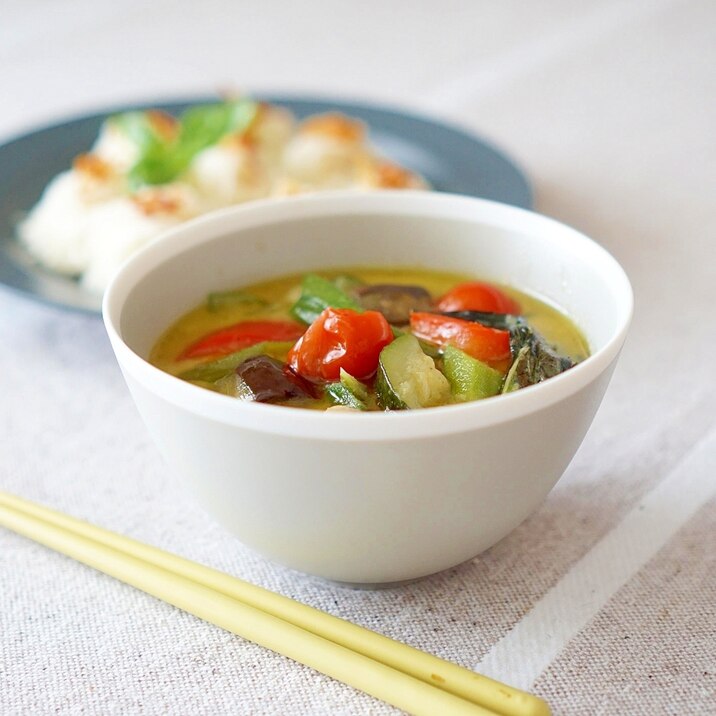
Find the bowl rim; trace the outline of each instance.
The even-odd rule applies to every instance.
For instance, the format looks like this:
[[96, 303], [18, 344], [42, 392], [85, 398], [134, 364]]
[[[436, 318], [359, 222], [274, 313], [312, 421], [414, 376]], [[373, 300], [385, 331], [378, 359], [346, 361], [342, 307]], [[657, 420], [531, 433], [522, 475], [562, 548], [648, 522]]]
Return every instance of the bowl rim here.
[[[262, 433], [323, 440], [383, 442], [458, 434], [524, 417], [569, 397], [597, 379], [616, 360], [626, 337], [633, 313], [633, 292], [625, 271], [608, 251], [578, 230], [532, 211], [469, 196], [421, 191], [388, 190], [363, 192], [339, 191], [288, 198], [262, 200], [215, 211], [170, 229], [124, 263], [114, 277], [104, 295], [102, 309], [105, 326], [122, 371], [170, 403], [208, 419]], [[232, 232], [299, 219], [355, 214], [405, 215], [474, 220], [531, 235], [540, 233], [539, 239], [585, 251], [609, 273], [609, 287], [617, 299], [617, 327], [604, 345], [575, 367], [540, 384], [489, 400], [410, 411], [379, 411], [355, 414], [293, 409], [269, 404], [245, 403], [192, 384], [160, 370], [133, 351], [122, 338], [120, 327], [123, 306], [136, 285], [167, 259]]]

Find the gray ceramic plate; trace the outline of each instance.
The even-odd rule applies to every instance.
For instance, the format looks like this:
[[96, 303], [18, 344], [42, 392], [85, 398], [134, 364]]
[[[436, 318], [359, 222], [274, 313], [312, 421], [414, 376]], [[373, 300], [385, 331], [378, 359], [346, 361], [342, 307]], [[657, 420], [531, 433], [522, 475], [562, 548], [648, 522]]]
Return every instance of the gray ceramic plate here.
[[[439, 191], [482, 197], [526, 208], [532, 207], [532, 192], [526, 177], [504, 153], [480, 138], [453, 127], [422, 117], [368, 104], [358, 104], [318, 99], [283, 97], [259, 97], [270, 102], [286, 106], [299, 118], [326, 111], [337, 110], [365, 121], [370, 128], [371, 142], [382, 154], [420, 173]], [[68, 121], [34, 131], [0, 146], [0, 283], [29, 297], [71, 309], [100, 312], [100, 298], [83, 290], [75, 280], [54, 274], [37, 265], [15, 240], [15, 227], [20, 218], [37, 202], [44, 188], [53, 177], [70, 166], [73, 157], [89, 149], [97, 136], [100, 125], [108, 115], [136, 107], [122, 107]], [[158, 107], [175, 115], [191, 104], [217, 100], [210, 97], [145, 107]]]

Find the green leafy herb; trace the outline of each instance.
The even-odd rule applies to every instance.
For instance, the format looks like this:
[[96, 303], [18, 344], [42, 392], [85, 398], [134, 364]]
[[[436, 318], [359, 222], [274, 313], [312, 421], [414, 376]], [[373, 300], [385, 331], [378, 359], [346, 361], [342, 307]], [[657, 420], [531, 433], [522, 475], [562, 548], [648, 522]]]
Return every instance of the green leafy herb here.
[[349, 308], [361, 312], [363, 311], [362, 307], [346, 293], [337, 287], [335, 283], [315, 274], [309, 274], [303, 277], [301, 287], [302, 291], [298, 300], [291, 309], [291, 314], [299, 320], [310, 325], [327, 307], [340, 308]]
[[225, 135], [232, 132], [239, 132], [247, 129], [255, 117], [258, 108], [255, 102], [248, 100], [239, 100], [217, 104], [193, 107], [185, 111], [180, 120], [180, 128], [177, 145], [175, 150], [177, 155], [187, 163], [200, 151], [214, 144]]
[[559, 355], [536, 330], [531, 327], [523, 317], [505, 314], [471, 311], [457, 311], [442, 314], [466, 320], [477, 322], [490, 327], [510, 331], [510, 345], [513, 362], [504, 383], [502, 391], [504, 393], [538, 383], [565, 371], [573, 366], [574, 362], [569, 357]]
[[510, 341], [512, 354], [515, 358], [510, 370], [511, 375], [509, 386], [507, 379], [505, 383], [506, 387], [504, 393], [515, 389], [513, 384], [521, 388], [541, 382], [573, 367], [574, 363], [569, 357], [559, 355], [545, 340], [538, 332], [533, 329], [522, 319], [517, 319], [517, 323], [510, 332]]
[[141, 151], [145, 151], [148, 146], [154, 143], [158, 143], [162, 141], [149, 119], [149, 113], [142, 111], [132, 111], [112, 116], [108, 121], [118, 128], [131, 139]]
[[154, 132], [146, 118], [142, 121], [142, 113], [135, 112], [119, 115], [114, 119], [139, 146], [140, 157], [129, 172], [129, 186], [134, 190], [144, 185], [155, 185], [171, 182], [187, 169], [193, 158], [202, 150], [214, 144], [229, 132], [239, 132], [247, 129], [256, 115], [258, 105], [249, 99], [192, 107], [184, 112], [180, 118], [177, 139], [170, 140], [164, 139]]

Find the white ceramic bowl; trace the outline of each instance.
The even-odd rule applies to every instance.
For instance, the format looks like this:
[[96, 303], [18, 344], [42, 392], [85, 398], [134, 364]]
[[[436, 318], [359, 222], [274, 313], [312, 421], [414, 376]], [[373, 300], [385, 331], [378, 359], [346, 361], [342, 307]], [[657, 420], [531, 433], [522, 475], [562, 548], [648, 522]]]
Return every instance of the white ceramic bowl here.
[[[539, 505], [567, 467], [585, 435], [605, 391], [626, 334], [632, 311], [632, 293], [626, 274], [606, 251], [577, 231], [534, 213], [474, 198], [419, 192], [389, 192], [366, 194], [330, 194], [254, 204], [209, 215], [175, 229], [124, 265], [104, 296], [104, 319], [116, 356], [143, 419], [172, 469], [193, 491], [204, 508], [247, 545], [281, 564], [332, 580], [366, 584], [397, 582], [434, 573], [473, 557], [509, 533]], [[592, 353], [588, 360], [545, 383], [481, 402], [415, 411], [360, 414], [321, 413], [239, 401], [189, 384], [158, 370], [145, 360], [155, 340], [174, 320], [202, 301], [209, 291], [228, 289], [283, 274], [330, 267], [372, 264], [422, 266], [471, 273], [533, 292], [565, 309], [586, 334]]]

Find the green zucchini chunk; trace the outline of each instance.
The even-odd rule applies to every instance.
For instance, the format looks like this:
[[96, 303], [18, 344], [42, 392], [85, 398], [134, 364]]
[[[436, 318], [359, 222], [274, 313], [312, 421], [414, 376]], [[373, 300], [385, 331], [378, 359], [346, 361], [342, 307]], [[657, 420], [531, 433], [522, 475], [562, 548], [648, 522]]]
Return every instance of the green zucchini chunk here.
[[500, 392], [503, 381], [502, 374], [485, 363], [474, 358], [452, 346], [446, 346], [443, 358], [443, 371], [450, 384], [452, 394], [457, 402], [465, 402], [479, 400], [496, 395]]
[[385, 410], [398, 410], [413, 409], [443, 405], [450, 402], [450, 386], [446, 378], [435, 366], [434, 360], [423, 352], [417, 339], [412, 334], [406, 334], [396, 339], [381, 351], [376, 379], [376, 393], [379, 406]]

